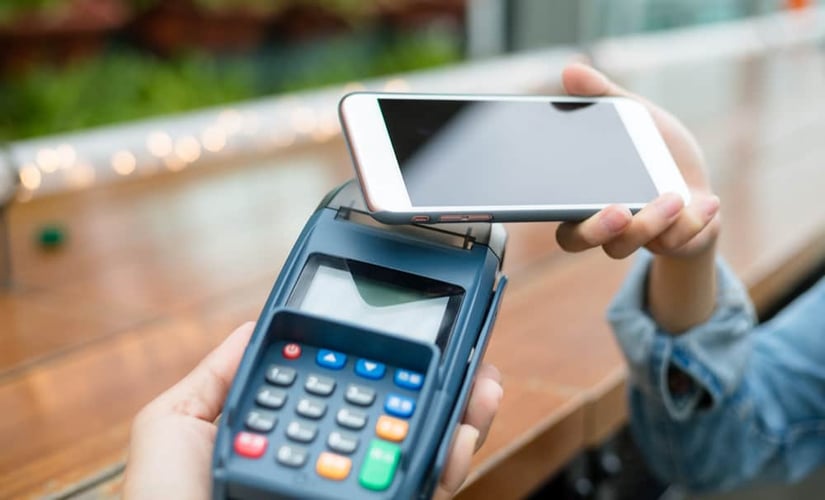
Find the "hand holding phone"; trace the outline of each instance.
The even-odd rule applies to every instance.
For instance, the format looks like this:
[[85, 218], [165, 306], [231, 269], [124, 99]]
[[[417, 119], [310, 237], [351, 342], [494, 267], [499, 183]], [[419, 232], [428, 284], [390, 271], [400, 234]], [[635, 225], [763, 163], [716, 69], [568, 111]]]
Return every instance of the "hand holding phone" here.
[[620, 97], [638, 102], [647, 109], [690, 190], [691, 202], [681, 204], [671, 196], [660, 196], [634, 216], [618, 205], [601, 211], [582, 222], [567, 222], [559, 225], [556, 238], [561, 247], [568, 251], [579, 251], [599, 246], [614, 259], [627, 257], [643, 246], [654, 253], [671, 257], [694, 257], [712, 248], [720, 230], [719, 199], [712, 191], [703, 154], [695, 137], [675, 116], [653, 103], [630, 93], [591, 67], [581, 64], [571, 64], [562, 72], [562, 81], [568, 93], [581, 96], [603, 96]]
[[345, 96], [339, 105], [342, 124], [366, 202], [376, 220], [389, 223], [422, 223], [479, 221], [582, 220], [612, 204], [621, 204], [636, 212], [662, 193], [675, 192], [687, 203], [691, 195], [653, 121], [644, 106], [631, 99], [615, 97], [519, 96], [356, 93]]

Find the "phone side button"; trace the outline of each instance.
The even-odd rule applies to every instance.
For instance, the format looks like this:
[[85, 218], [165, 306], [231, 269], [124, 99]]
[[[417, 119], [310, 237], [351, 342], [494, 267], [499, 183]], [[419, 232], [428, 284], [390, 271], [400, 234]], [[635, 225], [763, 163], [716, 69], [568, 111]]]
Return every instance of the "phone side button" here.
[[470, 215], [468, 220], [470, 221], [468, 222], [487, 222], [492, 220], [492, 215]]
[[411, 222], [414, 223], [425, 223], [429, 222], [430, 218], [428, 215], [416, 215], [411, 218]]
[[443, 215], [438, 218], [442, 222], [458, 222], [467, 221], [466, 216], [458, 215]]

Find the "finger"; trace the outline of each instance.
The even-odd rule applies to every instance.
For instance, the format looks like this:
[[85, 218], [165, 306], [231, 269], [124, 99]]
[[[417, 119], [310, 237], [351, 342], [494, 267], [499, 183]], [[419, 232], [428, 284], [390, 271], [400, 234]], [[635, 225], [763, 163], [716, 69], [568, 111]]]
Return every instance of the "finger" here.
[[583, 63], [572, 63], [565, 67], [562, 73], [562, 82], [567, 94], [578, 96], [602, 96], [630, 98], [639, 102], [648, 110], [671, 151], [673, 157], [689, 158], [694, 157], [700, 159], [699, 168], [694, 169], [682, 170], [687, 182], [692, 185], [706, 187], [707, 183], [702, 174], [703, 169], [702, 152], [695, 139], [675, 117], [652, 102], [621, 87], [613, 82], [602, 73], [595, 69]]
[[628, 97], [629, 93], [609, 80], [605, 75], [592, 67], [581, 63], [574, 63], [565, 67], [562, 73], [562, 83], [567, 93], [572, 95], [581, 96], [617, 96]]
[[480, 448], [486, 438], [499, 407], [503, 396], [503, 389], [500, 383], [500, 375], [497, 369], [491, 365], [482, 365], [476, 378], [462, 423], [472, 426], [478, 430], [479, 434], [476, 444], [476, 450]]
[[479, 368], [476, 374], [477, 379], [482, 377], [491, 379], [497, 383], [501, 385], [502, 383], [502, 376], [500, 372], [496, 366], [490, 363], [483, 362]]
[[556, 239], [561, 248], [569, 252], [578, 252], [605, 244], [619, 235], [630, 225], [632, 218], [630, 211], [625, 206], [615, 205], [610, 205], [584, 221], [576, 223], [566, 222], [559, 225], [556, 232]]
[[629, 228], [620, 235], [603, 246], [604, 250], [610, 257], [618, 259], [625, 258], [666, 231], [678, 217], [684, 205], [682, 197], [675, 193], [667, 193], [655, 199], [641, 210], [634, 216]]
[[234, 331], [217, 347], [204, 358], [187, 376], [160, 396], [152, 404], [156, 411], [186, 415], [210, 422], [214, 421], [220, 412], [232, 381], [254, 328], [254, 323], [248, 322]]
[[657, 253], [665, 253], [677, 250], [684, 246], [705, 229], [718, 213], [720, 206], [720, 200], [716, 195], [694, 194], [692, 203], [684, 208], [677, 219], [669, 228], [648, 244], [650, 250]]
[[458, 427], [449, 458], [433, 499], [447, 499], [452, 497], [457, 492], [469, 473], [472, 456], [474, 452], [479, 435], [478, 430], [470, 425], [463, 424]]

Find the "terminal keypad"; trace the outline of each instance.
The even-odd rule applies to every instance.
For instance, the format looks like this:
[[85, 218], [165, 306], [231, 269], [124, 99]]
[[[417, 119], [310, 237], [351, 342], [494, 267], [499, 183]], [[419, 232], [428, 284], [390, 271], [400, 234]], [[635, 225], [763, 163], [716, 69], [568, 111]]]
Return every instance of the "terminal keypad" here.
[[252, 393], [253, 403], [243, 416], [244, 428], [234, 436], [234, 450], [238, 456], [252, 460], [272, 460], [272, 466], [316, 475], [329, 481], [343, 481], [350, 478], [363, 488], [381, 492], [391, 486], [401, 458], [401, 445], [409, 434], [411, 420], [417, 411], [418, 395], [425, 381], [422, 374], [336, 351], [290, 342], [280, 342], [270, 348], [278, 354], [265, 367], [258, 386]]

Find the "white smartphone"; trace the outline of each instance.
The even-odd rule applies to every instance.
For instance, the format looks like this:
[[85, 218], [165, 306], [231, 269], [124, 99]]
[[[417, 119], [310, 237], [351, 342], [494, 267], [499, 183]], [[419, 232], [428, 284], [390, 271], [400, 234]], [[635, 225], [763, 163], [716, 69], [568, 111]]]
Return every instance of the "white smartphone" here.
[[622, 204], [635, 212], [662, 193], [677, 192], [689, 203], [689, 191], [649, 113], [640, 103], [628, 98], [586, 98], [574, 97], [373, 93], [362, 92], [345, 95], [339, 105], [340, 119], [367, 205], [376, 219], [388, 223], [422, 223], [495, 221], [581, 220], [611, 204]]

